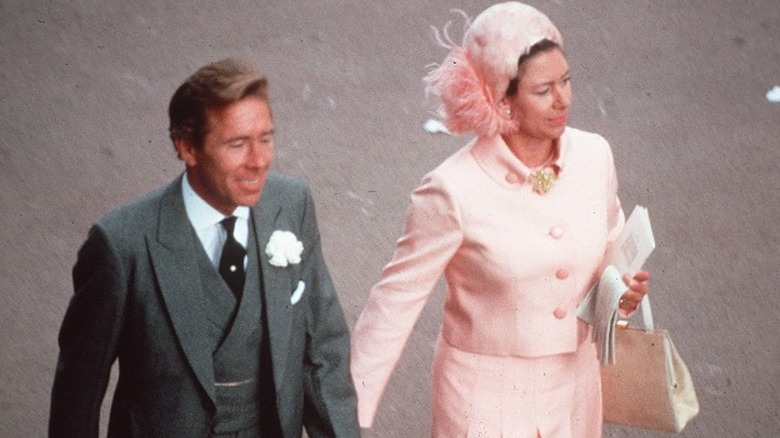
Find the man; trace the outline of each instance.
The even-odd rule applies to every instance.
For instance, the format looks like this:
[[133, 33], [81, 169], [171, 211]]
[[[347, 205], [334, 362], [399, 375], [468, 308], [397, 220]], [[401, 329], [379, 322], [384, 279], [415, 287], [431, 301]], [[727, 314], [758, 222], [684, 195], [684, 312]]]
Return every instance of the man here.
[[108, 426], [108, 437], [300, 437], [305, 426], [308, 436], [359, 437], [354, 390], [349, 375], [348, 330], [322, 254], [311, 194], [302, 182], [269, 171], [274, 149], [274, 128], [264, 79], [235, 60], [224, 60], [201, 68], [176, 90], [169, 107], [171, 139], [187, 170], [171, 184], [113, 212], [92, 227], [73, 270], [74, 292], [59, 335], [60, 353], [53, 387], [49, 431], [51, 437], [98, 437], [100, 408], [114, 360], [119, 360], [119, 374]]

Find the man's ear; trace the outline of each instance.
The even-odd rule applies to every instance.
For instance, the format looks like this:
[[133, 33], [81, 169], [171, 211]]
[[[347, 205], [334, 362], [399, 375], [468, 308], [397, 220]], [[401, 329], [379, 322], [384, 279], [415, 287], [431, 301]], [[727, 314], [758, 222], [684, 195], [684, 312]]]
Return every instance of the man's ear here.
[[190, 140], [180, 139], [173, 140], [174, 146], [179, 156], [185, 163], [189, 168], [197, 164], [197, 160], [196, 149]]

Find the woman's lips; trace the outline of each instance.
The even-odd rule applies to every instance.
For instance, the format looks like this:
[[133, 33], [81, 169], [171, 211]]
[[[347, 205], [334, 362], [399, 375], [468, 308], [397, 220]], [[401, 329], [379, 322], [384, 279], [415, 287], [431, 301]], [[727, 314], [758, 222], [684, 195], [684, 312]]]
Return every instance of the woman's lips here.
[[561, 126], [566, 124], [567, 118], [566, 114], [562, 116], [549, 119], [552, 124], [557, 126]]

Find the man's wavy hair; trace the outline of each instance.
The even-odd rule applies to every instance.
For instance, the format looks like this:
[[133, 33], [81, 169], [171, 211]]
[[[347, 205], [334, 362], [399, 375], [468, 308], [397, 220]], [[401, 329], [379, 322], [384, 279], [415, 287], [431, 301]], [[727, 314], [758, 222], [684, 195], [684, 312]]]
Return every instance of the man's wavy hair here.
[[208, 111], [218, 110], [247, 97], [256, 97], [268, 102], [267, 79], [239, 60], [233, 59], [224, 59], [202, 67], [186, 80], [174, 93], [169, 104], [169, 134], [172, 141], [183, 140], [190, 142], [195, 148], [202, 148], [205, 136], [208, 132]]

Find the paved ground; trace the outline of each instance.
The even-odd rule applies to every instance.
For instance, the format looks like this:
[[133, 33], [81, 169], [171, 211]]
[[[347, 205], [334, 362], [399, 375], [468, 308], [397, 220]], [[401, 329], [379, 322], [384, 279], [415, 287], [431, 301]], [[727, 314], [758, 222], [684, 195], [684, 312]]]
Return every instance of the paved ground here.
[[[172, 1], [0, 0], [0, 243], [0, 437], [45, 436], [58, 327], [70, 295], [70, 269], [90, 223], [112, 208], [172, 179], [181, 169], [166, 138], [167, 99], [183, 78], [204, 63], [230, 55], [248, 58], [269, 73], [279, 135], [276, 168], [305, 178], [314, 189], [326, 252], [349, 322], [353, 324], [400, 231], [408, 193], [425, 173], [467, 140], [426, 133], [421, 126], [431, 115], [420, 84], [428, 63], [441, 61], [445, 53], [433, 43], [429, 27], [454, 19], [453, 34], [461, 28], [451, 8], [461, 7], [474, 17], [489, 1], [378, 0], [322, 2], [290, 1], [176, 2]], [[695, 379], [702, 409], [683, 437], [772, 437], [780, 435], [780, 274], [780, 175], [780, 105], [766, 101], [765, 92], [780, 82], [780, 10], [777, 0], [667, 0], [533, 0], [562, 28], [575, 80], [574, 126], [604, 134], [613, 145], [626, 209], [638, 203], [649, 207], [659, 247], [650, 259], [657, 324], [670, 330]], [[430, 301], [386, 394], [373, 437], [424, 437], [428, 430], [428, 373], [441, 302], [441, 290]], [[664, 435], [607, 427], [608, 437]]]

